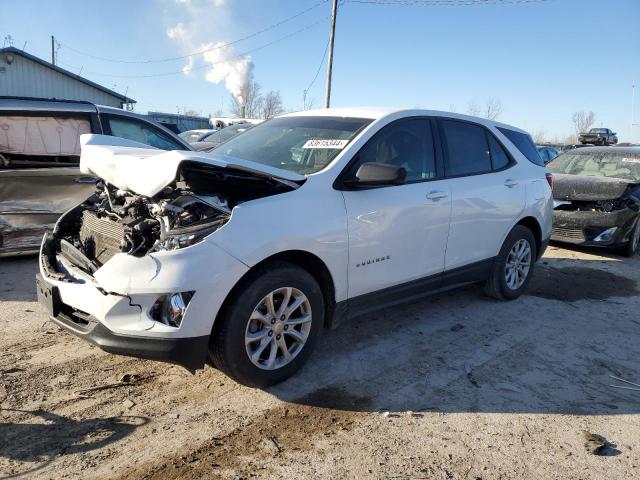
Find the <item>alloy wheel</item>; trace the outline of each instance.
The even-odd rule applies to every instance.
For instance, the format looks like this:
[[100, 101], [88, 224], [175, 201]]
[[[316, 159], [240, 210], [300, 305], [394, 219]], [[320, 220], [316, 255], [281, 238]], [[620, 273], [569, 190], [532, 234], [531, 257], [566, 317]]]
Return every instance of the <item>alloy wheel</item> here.
[[312, 313], [309, 300], [303, 292], [293, 287], [283, 287], [272, 291], [260, 300], [249, 318], [245, 332], [245, 344], [247, 354], [252, 363], [260, 369], [273, 370], [281, 368], [288, 364], [302, 351], [310, 333], [312, 320]]
[[505, 268], [505, 280], [508, 288], [512, 290], [518, 290], [525, 282], [531, 267], [532, 255], [532, 251], [531, 246], [526, 239], [520, 239], [512, 247], [508, 255]]

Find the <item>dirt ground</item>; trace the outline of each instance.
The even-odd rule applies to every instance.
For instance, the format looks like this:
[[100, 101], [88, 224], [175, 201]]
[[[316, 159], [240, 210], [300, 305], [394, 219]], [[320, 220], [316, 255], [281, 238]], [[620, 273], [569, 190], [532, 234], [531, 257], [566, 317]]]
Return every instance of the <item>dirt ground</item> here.
[[628, 259], [594, 250], [569, 250], [551, 247], [539, 265], [528, 294], [515, 302], [501, 303], [484, 298], [475, 286], [359, 319], [324, 334], [309, 364], [291, 380], [267, 391], [243, 388], [210, 367], [193, 375], [178, 367], [107, 354], [59, 330], [36, 303], [33, 282], [36, 258], [0, 259], [0, 478], [346, 478], [443, 479], [640, 479], [640, 391], [613, 388], [612, 384], [631, 386], [612, 379], [612, 375], [640, 384], [640, 257]]

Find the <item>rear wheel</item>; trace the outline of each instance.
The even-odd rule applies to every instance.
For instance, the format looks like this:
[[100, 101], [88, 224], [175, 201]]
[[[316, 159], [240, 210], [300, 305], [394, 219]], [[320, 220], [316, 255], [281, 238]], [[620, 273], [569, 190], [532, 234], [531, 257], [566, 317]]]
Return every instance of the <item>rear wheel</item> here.
[[622, 254], [628, 257], [632, 257], [636, 255], [637, 252], [640, 245], [640, 217], [639, 217], [631, 233], [629, 238], [629, 242], [622, 248]]
[[516, 225], [506, 239], [495, 261], [493, 270], [485, 285], [485, 293], [489, 296], [501, 300], [511, 300], [519, 297], [527, 287], [532, 275], [537, 254], [535, 239], [531, 230], [521, 225]]
[[211, 340], [212, 360], [216, 367], [240, 383], [254, 387], [267, 387], [289, 378], [305, 363], [316, 343], [324, 319], [324, 302], [321, 290], [313, 276], [303, 269], [287, 262], [278, 261], [268, 264], [255, 272], [238, 287], [236, 295], [217, 320]]

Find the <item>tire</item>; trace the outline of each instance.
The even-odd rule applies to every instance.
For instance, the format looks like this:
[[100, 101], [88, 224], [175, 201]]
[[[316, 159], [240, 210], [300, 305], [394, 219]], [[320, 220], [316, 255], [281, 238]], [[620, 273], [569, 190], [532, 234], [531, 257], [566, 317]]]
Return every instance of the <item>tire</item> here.
[[[534, 236], [530, 229], [521, 225], [516, 225], [506, 238], [496, 259], [491, 273], [485, 284], [485, 294], [493, 298], [500, 300], [512, 300], [518, 298], [526, 289], [534, 271], [535, 262], [537, 258], [537, 250]], [[517, 276], [511, 287], [507, 280], [513, 280], [514, 277], [509, 277], [507, 270], [507, 262], [512, 260], [512, 250], [517, 246], [528, 245], [529, 250], [528, 259], [528, 267], [526, 274]], [[519, 263], [522, 267], [525, 264]]]
[[[210, 347], [212, 364], [227, 375], [243, 385], [263, 388], [284, 381], [300, 369], [311, 353], [318, 339], [324, 320], [325, 305], [322, 291], [314, 277], [305, 270], [289, 262], [273, 261], [259, 268], [240, 283], [234, 294], [217, 319], [212, 333]], [[300, 306], [289, 312], [286, 321], [280, 312], [288, 290], [290, 295], [288, 303], [292, 308], [299, 301]], [[281, 341], [290, 353], [291, 359], [285, 358]], [[245, 340], [250, 336], [256, 340], [245, 345]], [[256, 353], [255, 364], [249, 356]], [[267, 298], [271, 295], [271, 310]], [[271, 353], [274, 349], [276, 353], [272, 360]], [[273, 318], [274, 312], [279, 318]], [[294, 324], [290, 322], [305, 322]]]
[[627, 257], [631, 257], [635, 256], [638, 251], [638, 247], [640, 246], [640, 216], [636, 221], [636, 223], [630, 234], [629, 241], [621, 250], [622, 254]]

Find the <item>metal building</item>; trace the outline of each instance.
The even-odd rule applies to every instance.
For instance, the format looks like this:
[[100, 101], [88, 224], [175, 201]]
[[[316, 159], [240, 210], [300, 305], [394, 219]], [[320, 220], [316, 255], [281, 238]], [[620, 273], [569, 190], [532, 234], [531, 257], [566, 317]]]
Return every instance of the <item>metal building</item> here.
[[86, 101], [97, 104], [120, 108], [124, 108], [129, 104], [134, 104], [134, 100], [111, 90], [14, 47], [0, 48], [0, 96], [12, 96]]

